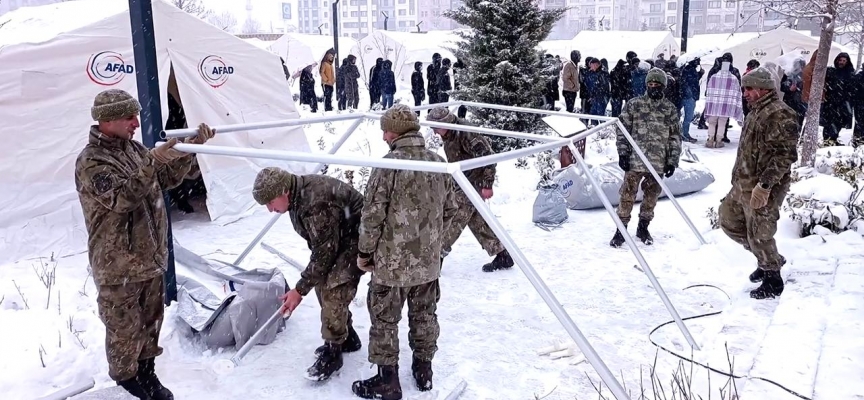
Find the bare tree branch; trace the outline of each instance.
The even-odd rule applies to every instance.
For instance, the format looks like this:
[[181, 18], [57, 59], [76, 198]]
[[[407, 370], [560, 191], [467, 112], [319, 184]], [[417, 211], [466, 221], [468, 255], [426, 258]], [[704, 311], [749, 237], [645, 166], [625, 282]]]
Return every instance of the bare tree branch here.
[[247, 18], [244, 23], [241, 29], [242, 33], [247, 34], [254, 34], [260, 32], [260, 25], [258, 21], [250, 18]]
[[181, 10], [202, 19], [206, 19], [212, 12], [212, 11], [206, 8], [201, 2], [201, 0], [171, 0], [172, 4]]
[[211, 13], [207, 18], [207, 22], [216, 27], [224, 31], [229, 32], [233, 31], [236, 27], [238, 22], [235, 16], [230, 12], [226, 11], [219, 14], [215, 14]]

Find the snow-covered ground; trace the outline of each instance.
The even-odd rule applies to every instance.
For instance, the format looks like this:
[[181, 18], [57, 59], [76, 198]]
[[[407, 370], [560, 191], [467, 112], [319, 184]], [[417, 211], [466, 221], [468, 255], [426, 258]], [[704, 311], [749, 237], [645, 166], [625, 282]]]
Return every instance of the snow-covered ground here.
[[[781, 252], [790, 261], [782, 272], [788, 286], [780, 300], [751, 301], [747, 276], [755, 267], [755, 258], [720, 232], [712, 229], [706, 212], [728, 192], [739, 132], [737, 126], [729, 133], [733, 143], [721, 149], [704, 148], [705, 131], [690, 130], [701, 143], [689, 146], [715, 175], [715, 183], [698, 193], [680, 198], [680, 203], [709, 243], [701, 245], [667, 199], [659, 202], [653, 224], [654, 246], [638, 246], [682, 317], [719, 311], [723, 314], [685, 322], [702, 350], [693, 352], [696, 360], [727, 371], [727, 344], [737, 375], [769, 378], [810, 399], [861, 399], [864, 353], [864, 239], [854, 231], [797, 238], [797, 224], [783, 216], [776, 235]], [[433, 363], [440, 400], [463, 379], [469, 384], [461, 399], [528, 399], [548, 395], [548, 399], [597, 398], [598, 375], [587, 362], [571, 366], [571, 360], [538, 356], [535, 350], [570, 338], [519, 269], [484, 274], [479, 267], [490, 259], [466, 230], [445, 262], [441, 280], [439, 351]], [[538, 174], [529, 158], [529, 169], [517, 169], [512, 161], [498, 165], [498, 180], [490, 207], [611, 370], [635, 395], [659, 351], [649, 340], [649, 331], [672, 319], [628, 248], [612, 249], [607, 244], [616, 228], [605, 210], [569, 211], [569, 220], [559, 229], [544, 232], [530, 221]], [[33, 399], [82, 379], [95, 378], [97, 388], [112, 387], [104, 355], [104, 329], [97, 316], [93, 283], [87, 276], [86, 254], [57, 259], [56, 280], [49, 297], [35, 270], [36, 259], [0, 266], [0, 355], [0, 393], [7, 399]], [[232, 374], [218, 377], [207, 370], [216, 359], [229, 358], [234, 349], [215, 354], [191, 342], [174, 306], [167, 308], [161, 343], [166, 352], [157, 360], [157, 373], [178, 399], [350, 399], [352, 381], [375, 375], [366, 357], [369, 322], [365, 301], [368, 274], [362, 281], [352, 308], [356, 327], [365, 345], [361, 351], [346, 355], [342, 372], [324, 384], [309, 383], [301, 375], [314, 362], [313, 349], [320, 345], [319, 308], [313, 296], [304, 300], [272, 345], [255, 347]], [[205, 215], [174, 215], [174, 234], [185, 247], [207, 258], [233, 261], [271, 217], [263, 207], [256, 215], [225, 226], [209, 223]], [[363, 124], [339, 153], [381, 157], [386, 151], [377, 123]], [[285, 218], [271, 230], [263, 241], [301, 261], [308, 259], [309, 251]], [[742, 399], [795, 399], [794, 395], [758, 380], [737, 379], [735, 384]], [[280, 267], [293, 287], [299, 275], [295, 269], [258, 246], [241, 265], [262, 268]], [[407, 323], [400, 324], [401, 380], [405, 398], [420, 398], [410, 375], [410, 350], [407, 343]], [[675, 323], [660, 328], [652, 337], [659, 345], [688, 356], [691, 352]], [[310, 144], [323, 143], [325, 152], [350, 123], [306, 127]], [[660, 351], [655, 364], [666, 391], [679, 359]], [[716, 373], [711, 376], [712, 398], [719, 398], [718, 388], [727, 380]], [[695, 387], [705, 383], [707, 371], [695, 366]], [[691, 285], [717, 286], [687, 289]], [[707, 388], [698, 392], [708, 399]]]

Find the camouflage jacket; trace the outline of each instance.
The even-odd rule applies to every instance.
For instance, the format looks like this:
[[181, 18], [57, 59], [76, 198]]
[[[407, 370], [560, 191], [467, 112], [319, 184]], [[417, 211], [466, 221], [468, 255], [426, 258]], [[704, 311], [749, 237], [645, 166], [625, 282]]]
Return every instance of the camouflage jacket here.
[[[359, 247], [361, 253], [372, 255], [374, 263], [372, 278], [373, 283], [386, 286], [401, 287], [415, 286], [437, 280], [440, 274], [441, 241], [457, 210], [452, 178], [445, 174], [376, 168], [371, 173], [367, 187], [361, 220]], [[416, 131], [403, 134], [391, 144], [391, 150], [384, 158], [442, 162], [443, 158], [425, 148], [425, 139]]]
[[363, 195], [350, 185], [332, 177], [321, 175], [306, 175], [296, 177], [295, 189], [292, 193], [288, 212], [295, 231], [305, 240], [312, 253], [309, 261], [295, 287], [301, 295], [306, 295], [317, 285], [323, 283], [330, 288], [349, 282], [363, 273], [356, 265], [360, 215], [363, 204]]
[[167, 266], [167, 216], [162, 191], [178, 186], [189, 171], [195, 156], [191, 154], [166, 165], [156, 162], [144, 145], [136, 141], [108, 137], [100, 133], [94, 125], [90, 131], [89, 141], [76, 160], [75, 181], [88, 233], [88, 250], [94, 281], [98, 285], [116, 285], [143, 281], [160, 276]]
[[[666, 165], [678, 166], [679, 158], [681, 151], [681, 123], [679, 119], [679, 112], [671, 102], [665, 99], [653, 100], [644, 95], [628, 101], [620, 114], [619, 119], [638, 145], [658, 174], [662, 174]], [[622, 133], [618, 132], [616, 141], [619, 157], [630, 157], [630, 170], [636, 172], [649, 172], [645, 166]]]
[[[454, 162], [476, 158], [493, 154], [491, 145], [488, 138], [478, 133], [461, 131], [450, 131], [446, 139], [442, 138], [444, 142], [444, 149], [448, 162]], [[496, 164], [491, 164], [486, 166], [465, 171], [466, 176], [478, 192], [482, 188], [492, 188], [495, 179], [496, 169]], [[471, 126], [469, 122], [461, 118], [457, 118], [455, 124]], [[459, 194], [463, 189], [454, 183], [455, 191]]]
[[797, 113], [780, 100], [775, 90], [754, 103], [745, 119], [735, 162], [732, 172], [733, 193], [741, 200], [748, 200], [754, 187], [761, 182], [772, 187], [772, 192], [777, 190], [786, 191], [791, 180], [790, 176], [792, 164], [797, 161], [797, 144], [799, 136], [799, 127]]

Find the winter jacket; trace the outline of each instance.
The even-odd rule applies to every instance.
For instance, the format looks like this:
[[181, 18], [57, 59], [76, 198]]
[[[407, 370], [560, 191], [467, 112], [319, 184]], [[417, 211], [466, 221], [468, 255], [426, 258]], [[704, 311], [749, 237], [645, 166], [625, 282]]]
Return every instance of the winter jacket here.
[[680, 80], [680, 70], [672, 65], [672, 63], [667, 61], [665, 64], [666, 68], [665, 72], [667, 76], [667, 84], [664, 90], [664, 96], [669, 101], [679, 110], [682, 106]]
[[453, 78], [453, 82], [455, 90], [460, 90], [460, 81], [464, 78], [460, 75], [464, 73], [465, 64], [459, 59], [456, 59], [458, 60], [452, 65]]
[[[854, 84], [854, 91], [852, 104], [854, 109], [856, 110], [864, 108], [864, 67], [862, 67], [862, 70], [858, 72], [855, 76], [853, 80]], [[855, 115], [857, 116], [858, 120], [864, 123], [864, 116], [864, 112], [860, 113], [856, 111]]]
[[431, 100], [435, 99], [439, 90], [438, 89], [438, 74], [440, 70], [441, 64], [441, 57], [437, 52], [433, 56], [433, 62], [427, 68], [427, 73], [426, 77], [427, 81], [427, 93], [430, 99]]
[[395, 76], [392, 70], [392, 62], [389, 60], [385, 60], [383, 64], [378, 76], [378, 86], [381, 94], [396, 94], [396, 89]]
[[348, 55], [348, 65], [343, 68], [343, 78], [345, 81], [345, 93], [346, 99], [350, 100], [359, 96], [359, 84], [358, 80], [361, 76], [360, 72], [355, 63], [357, 58], [353, 55]]
[[442, 63], [437, 76], [437, 91], [440, 93], [446, 92], [452, 90], [449, 69], [450, 71], [450, 63]]
[[797, 159], [797, 144], [799, 136], [798, 115], [779, 99], [777, 92], [773, 91], [759, 99], [752, 107], [745, 120], [735, 162], [732, 171], [732, 189], [731, 194], [735, 200], [748, 205], [753, 188], [760, 182], [772, 187], [772, 193], [785, 193], [790, 183], [791, 166]]
[[333, 62], [331, 61], [322, 61], [320, 65], [319, 72], [321, 79], [322, 85], [333, 86], [335, 83], [335, 78]]
[[166, 164], [159, 163], [151, 155], [149, 150], [141, 142], [105, 136], [93, 125], [90, 129], [88, 143], [79, 154], [75, 166], [75, 183], [81, 205], [88, 234], [88, 253], [94, 281], [97, 286], [116, 285], [146, 281], [161, 276], [167, 267], [168, 255], [167, 241], [168, 235], [167, 214], [162, 191], [178, 187], [189, 172], [195, 155], [189, 154]]
[[569, 60], [565, 61], [562, 70], [562, 75], [563, 91], [568, 92], [578, 92], [580, 88], [579, 81], [579, 70], [578, 66], [574, 63]]
[[632, 97], [631, 93], [632, 89], [631, 78], [630, 74], [627, 70], [625, 61], [620, 59], [616, 65], [610, 73], [611, 97], [613, 99], [627, 100]]
[[650, 64], [642, 60], [639, 64], [636, 70], [633, 71], [631, 78], [632, 89], [633, 97], [639, 97], [644, 95], [647, 89], [646, 82], [647, 74], [650, 69]]
[[[441, 265], [441, 248], [445, 232], [450, 228], [451, 222], [457, 210], [452, 178], [446, 174], [382, 168], [375, 168], [371, 172], [367, 186], [361, 220], [359, 243], [358, 247], [361, 254], [372, 256], [374, 265], [371, 280], [373, 284], [394, 287], [411, 287], [431, 282], [439, 278]], [[444, 162], [444, 158], [425, 148], [425, 139], [416, 130], [401, 135], [391, 143], [391, 151], [383, 158], [434, 162]]]
[[412, 90], [412, 94], [415, 98], [421, 100], [419, 101], [425, 100], [424, 79], [421, 70], [422, 66], [422, 62], [415, 62], [414, 67], [414, 71], [411, 78]]
[[[590, 97], [587, 89], [585, 79], [586, 81], [586, 75], [589, 69], [583, 66], [578, 68], [577, 79], [579, 79], [579, 96], [582, 100]], [[587, 64], [587, 58], [586, 61]]]
[[300, 294], [305, 296], [315, 287], [322, 284], [329, 289], [354, 280], [364, 273], [356, 265], [360, 215], [363, 205], [363, 195], [350, 185], [332, 177], [324, 175], [305, 175], [296, 177], [290, 200], [288, 213], [295, 232], [305, 240], [311, 253], [308, 265], [301, 273], [295, 288]]
[[700, 81], [705, 72], [703, 69], [697, 70], [697, 64], [688, 63], [681, 71], [681, 81], [680, 85], [681, 89], [681, 99], [687, 99], [700, 100]]
[[369, 80], [369, 91], [371, 96], [374, 97], [380, 96], [381, 91], [379, 84], [379, 74], [383, 64], [383, 58], [378, 58], [375, 65], [370, 69]]
[[342, 65], [336, 68], [336, 72], [335, 87], [337, 93], [344, 93], [344, 76], [345, 68], [348, 64], [347, 59], [344, 59]]
[[[464, 131], [451, 131], [443, 139], [444, 145], [444, 149], [447, 161], [451, 163], [485, 156], [493, 154], [492, 148], [489, 139], [485, 136], [477, 133]], [[495, 179], [496, 169], [496, 164], [491, 164], [486, 166], [465, 171], [465, 175], [478, 192], [484, 188], [492, 188]], [[458, 117], [454, 125], [475, 126], [464, 119]], [[455, 185], [454, 189], [460, 194], [462, 191], [461, 186]]]
[[[625, 104], [619, 117], [621, 122], [658, 173], [663, 171], [665, 166], [669, 165], [677, 167], [681, 150], [681, 123], [679, 119], [679, 111], [667, 100], [663, 98], [655, 100], [644, 95], [630, 100]], [[616, 143], [619, 157], [627, 157], [630, 161], [630, 171], [637, 172], [648, 172], [647, 168], [639, 157], [634, 153], [629, 141], [619, 132], [616, 138]]]
[[[829, 67], [826, 73], [825, 88], [825, 94], [820, 115], [820, 126], [836, 125], [840, 127], [851, 128], [853, 117], [852, 103], [855, 90], [854, 67], [847, 53], [840, 53], [835, 58], [834, 63], [834, 67]], [[847, 62], [845, 66], [841, 68], [838, 61], [842, 56], [846, 58]]]
[[586, 90], [588, 93], [589, 98], [608, 98], [610, 94], [609, 74], [599, 69], [595, 71], [588, 70], [585, 74]]
[[317, 102], [317, 97], [314, 86], [315, 85], [315, 81], [311, 71], [311, 66], [308, 66], [302, 70], [300, 78], [300, 92], [301, 104], [310, 104]]

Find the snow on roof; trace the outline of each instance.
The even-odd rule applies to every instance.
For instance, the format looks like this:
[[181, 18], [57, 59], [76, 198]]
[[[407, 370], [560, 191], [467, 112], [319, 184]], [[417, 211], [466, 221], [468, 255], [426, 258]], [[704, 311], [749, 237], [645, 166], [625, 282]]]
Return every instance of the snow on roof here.
[[655, 56], [655, 52], [662, 46], [669, 47], [668, 51], [664, 51], [667, 60], [673, 54], [677, 54], [677, 44], [669, 31], [592, 31], [582, 30], [572, 41], [572, 49], [580, 51], [584, 61], [585, 57], [606, 58], [613, 66], [618, 59], [624, 59], [628, 51], [634, 51], [641, 60], [651, 59]]
[[242, 40], [259, 48], [263, 49], [267, 49], [272, 43], [273, 42], [268, 42], [255, 38], [250, 38], [246, 39], [242, 39]]
[[128, 10], [128, 2], [115, 0], [79, 0], [32, 7], [23, 7], [0, 16], [0, 47], [25, 43], [43, 43], [63, 34], [72, 32], [93, 24]]

